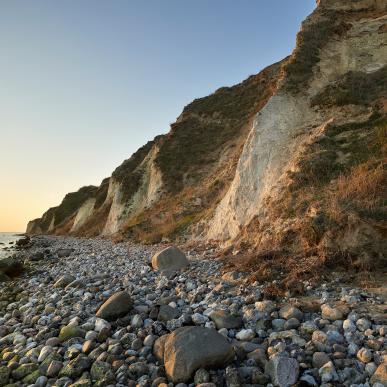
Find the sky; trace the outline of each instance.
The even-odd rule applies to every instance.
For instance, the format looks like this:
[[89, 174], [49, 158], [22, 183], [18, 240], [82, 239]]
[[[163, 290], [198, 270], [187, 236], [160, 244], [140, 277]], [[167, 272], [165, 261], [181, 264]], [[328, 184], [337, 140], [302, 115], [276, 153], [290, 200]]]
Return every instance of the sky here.
[[0, 231], [24, 231], [28, 220], [40, 217], [48, 208], [59, 204], [66, 193], [74, 191], [85, 185], [97, 185], [142, 145], [159, 134], [168, 132], [169, 126], [181, 112], [184, 106], [194, 99], [211, 93], [220, 87], [233, 85], [291, 53], [301, 21], [315, 8], [315, 0], [104, 0], [1, 0], [0, 5]]

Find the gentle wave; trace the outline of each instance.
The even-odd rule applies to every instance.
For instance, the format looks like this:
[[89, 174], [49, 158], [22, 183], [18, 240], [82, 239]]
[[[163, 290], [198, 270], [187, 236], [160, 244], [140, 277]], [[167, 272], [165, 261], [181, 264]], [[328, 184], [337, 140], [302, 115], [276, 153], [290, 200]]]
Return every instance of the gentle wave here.
[[22, 237], [20, 233], [18, 233], [0, 232], [0, 258], [6, 257], [7, 256], [11, 254], [11, 250], [7, 250], [7, 248], [13, 247], [15, 245], [16, 241], [20, 239]]

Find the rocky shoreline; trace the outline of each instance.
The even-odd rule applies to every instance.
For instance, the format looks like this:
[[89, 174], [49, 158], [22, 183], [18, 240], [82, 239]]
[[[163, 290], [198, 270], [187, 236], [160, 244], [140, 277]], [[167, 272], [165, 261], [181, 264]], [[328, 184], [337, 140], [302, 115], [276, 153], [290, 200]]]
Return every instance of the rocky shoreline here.
[[222, 262], [213, 258], [215, 251], [184, 251], [189, 261], [170, 271], [167, 266], [176, 262], [177, 251], [166, 259], [151, 263], [151, 257], [160, 250], [160, 246], [143, 246], [124, 243], [114, 244], [109, 240], [43, 236], [33, 238], [30, 246], [18, 254], [25, 262], [28, 271], [16, 280], [0, 283], [0, 386], [203, 386], [288, 386], [296, 384], [306, 386], [370, 386], [379, 387], [387, 385], [387, 326], [384, 300], [379, 296], [358, 288], [344, 286], [337, 277], [331, 282], [317, 286], [306, 284], [307, 293], [304, 297], [275, 300], [265, 299], [261, 284], [248, 282], [242, 274], [234, 272], [222, 274]]

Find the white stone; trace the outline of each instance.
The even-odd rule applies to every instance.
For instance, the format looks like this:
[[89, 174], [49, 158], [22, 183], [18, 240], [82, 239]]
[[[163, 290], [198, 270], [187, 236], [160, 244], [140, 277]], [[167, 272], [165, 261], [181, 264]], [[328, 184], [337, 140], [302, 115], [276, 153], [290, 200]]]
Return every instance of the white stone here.
[[236, 338], [239, 340], [246, 341], [252, 340], [255, 336], [255, 332], [251, 329], [243, 329], [236, 334]]
[[199, 313], [194, 313], [191, 317], [194, 324], [196, 325], [200, 325], [204, 324], [209, 321], [209, 319], [208, 317], [203, 315]]
[[95, 323], [95, 328], [94, 328], [96, 332], [99, 332], [103, 330], [101, 329], [108, 328], [106, 329], [111, 329], [111, 327], [110, 323], [105, 320], [101, 318], [96, 318]]
[[222, 328], [218, 330], [219, 333], [226, 337], [228, 336], [228, 330], [226, 328]]
[[131, 326], [135, 328], [139, 328], [143, 326], [143, 321], [142, 317], [138, 314], [137, 314], [133, 316], [131, 322]]
[[152, 347], [153, 347], [153, 345], [157, 337], [153, 335], [149, 335], [145, 337], [144, 342], [143, 342], [145, 346]]

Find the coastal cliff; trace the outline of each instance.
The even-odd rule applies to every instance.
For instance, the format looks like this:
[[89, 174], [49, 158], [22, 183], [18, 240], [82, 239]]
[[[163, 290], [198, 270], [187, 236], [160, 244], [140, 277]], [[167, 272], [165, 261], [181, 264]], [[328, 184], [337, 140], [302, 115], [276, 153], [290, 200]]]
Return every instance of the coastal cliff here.
[[234, 87], [224, 87], [207, 97], [195, 100], [187, 106], [166, 135], [158, 136], [141, 148], [115, 170], [110, 178], [104, 179], [99, 187], [83, 187], [77, 192], [68, 194], [59, 206], [50, 209], [40, 218], [29, 222], [27, 232], [31, 234], [45, 234], [94, 236], [99, 235], [109, 236], [120, 234], [156, 243], [163, 237], [172, 237], [192, 223], [205, 216], [221, 198], [232, 179], [238, 159], [255, 115], [264, 106], [275, 90], [283, 62], [272, 65]]
[[250, 246], [253, 252], [288, 252], [292, 255], [357, 257], [359, 266], [385, 259], [386, 211], [384, 189], [386, 182], [386, 122], [387, 72], [386, 61], [387, 3], [378, 1], [320, 1], [318, 7], [303, 23], [297, 38], [297, 47], [284, 66], [278, 88], [266, 105], [256, 116], [239, 160], [234, 179], [208, 224], [206, 238], [232, 242], [240, 247]]
[[379, 0], [319, 0], [315, 11], [303, 22], [293, 54], [233, 87], [224, 87], [207, 97], [195, 100], [187, 106], [166, 135], [158, 136], [137, 151], [97, 187], [84, 187], [75, 193], [68, 194], [59, 206], [48, 210], [41, 218], [31, 221], [27, 228], [27, 233], [89, 236], [110, 236], [150, 243], [158, 242], [164, 239], [215, 241], [233, 248], [235, 254], [242, 251], [275, 255], [278, 251], [297, 257], [348, 257], [362, 267], [371, 262], [385, 262], [386, 211], [384, 186], [386, 182], [387, 44], [387, 3]]

